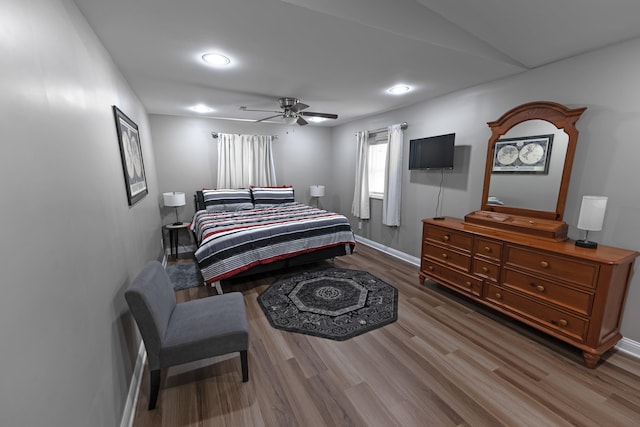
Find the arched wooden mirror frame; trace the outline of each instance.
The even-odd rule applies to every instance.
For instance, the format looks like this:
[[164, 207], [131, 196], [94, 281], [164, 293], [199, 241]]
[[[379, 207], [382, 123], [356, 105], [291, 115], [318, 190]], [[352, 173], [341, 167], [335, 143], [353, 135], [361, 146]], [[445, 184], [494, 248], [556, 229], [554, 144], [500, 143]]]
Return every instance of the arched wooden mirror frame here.
[[[566, 240], [567, 226], [563, 219], [566, 201], [578, 136], [578, 131], [575, 124], [587, 107], [570, 109], [563, 105], [554, 102], [540, 101], [523, 104], [508, 111], [496, 121], [487, 122], [493, 133], [488, 143], [481, 210], [471, 213], [465, 217], [465, 221], [476, 224], [493, 227], [555, 240]], [[546, 211], [504, 206], [488, 205], [488, 200], [491, 178], [495, 144], [498, 139], [503, 136], [513, 127], [523, 122], [536, 119], [543, 120], [552, 124], [558, 129], [563, 129], [568, 136], [567, 147], [555, 211]]]

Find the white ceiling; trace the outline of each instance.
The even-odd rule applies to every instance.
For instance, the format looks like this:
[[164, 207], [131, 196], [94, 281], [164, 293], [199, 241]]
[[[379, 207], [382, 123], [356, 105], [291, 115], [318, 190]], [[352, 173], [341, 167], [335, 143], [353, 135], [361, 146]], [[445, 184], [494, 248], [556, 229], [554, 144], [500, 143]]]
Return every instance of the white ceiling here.
[[[270, 114], [240, 111], [240, 108], [278, 110], [278, 97], [294, 97], [311, 106], [308, 111], [339, 114], [339, 118], [321, 124], [331, 126], [419, 102], [451, 92], [525, 71], [555, 61], [640, 36], [640, 0], [421, 0], [74, 0], [150, 114], [199, 115], [188, 108], [201, 102], [215, 109], [207, 117], [256, 120]], [[222, 70], [207, 66], [200, 58], [206, 52], [222, 52], [232, 59], [232, 65]], [[385, 90], [398, 82], [413, 86], [413, 91], [403, 96], [391, 96]]]

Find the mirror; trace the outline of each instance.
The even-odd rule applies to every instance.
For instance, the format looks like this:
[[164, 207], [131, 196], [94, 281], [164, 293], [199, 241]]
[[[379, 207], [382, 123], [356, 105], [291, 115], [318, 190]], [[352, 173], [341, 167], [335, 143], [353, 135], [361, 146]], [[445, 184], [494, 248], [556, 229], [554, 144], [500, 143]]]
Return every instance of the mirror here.
[[[508, 149], [517, 150], [527, 144], [537, 141], [530, 136], [545, 138], [550, 134], [547, 150], [549, 155], [548, 159], [543, 158], [539, 161], [546, 161], [543, 173], [523, 171], [517, 166], [522, 166], [526, 169], [528, 165], [516, 157], [508, 157], [504, 162], [508, 164], [505, 166], [496, 159], [497, 146], [493, 152], [488, 196], [484, 203], [492, 205], [556, 212], [557, 197], [560, 191], [563, 170], [568, 144], [568, 136], [563, 130], [544, 120], [536, 119], [526, 121], [516, 125], [497, 140], [504, 143], [500, 149], [504, 151]], [[508, 169], [503, 171], [496, 169]]]
[[532, 102], [517, 107], [509, 111], [496, 121], [487, 123], [493, 132], [488, 145], [481, 210], [465, 216], [465, 221], [560, 240], [566, 239], [567, 225], [562, 221], [578, 134], [575, 123], [587, 108], [570, 109], [554, 102]]

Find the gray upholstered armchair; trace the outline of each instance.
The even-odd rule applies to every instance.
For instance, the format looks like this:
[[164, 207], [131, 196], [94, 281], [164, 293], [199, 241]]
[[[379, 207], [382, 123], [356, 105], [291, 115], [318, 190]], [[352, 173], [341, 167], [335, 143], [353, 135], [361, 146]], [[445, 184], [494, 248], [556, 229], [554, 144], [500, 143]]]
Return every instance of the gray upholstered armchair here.
[[177, 304], [172, 284], [161, 263], [152, 260], [136, 278], [125, 293], [126, 300], [140, 331], [146, 349], [150, 375], [150, 386], [149, 409], [155, 408], [160, 386], [161, 369], [176, 365], [234, 352], [240, 352], [243, 382], [248, 382], [248, 365], [247, 354], [249, 339], [246, 312], [242, 294], [237, 292], [205, 298]]

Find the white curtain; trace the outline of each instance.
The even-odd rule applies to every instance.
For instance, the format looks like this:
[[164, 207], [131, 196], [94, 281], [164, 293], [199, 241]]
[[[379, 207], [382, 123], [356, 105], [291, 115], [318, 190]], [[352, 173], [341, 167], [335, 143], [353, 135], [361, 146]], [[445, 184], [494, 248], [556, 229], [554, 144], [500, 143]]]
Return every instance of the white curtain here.
[[399, 123], [388, 127], [388, 138], [386, 162], [386, 171], [384, 192], [382, 218], [382, 224], [389, 226], [400, 226], [400, 220], [401, 199], [403, 164], [402, 160], [403, 148], [403, 132]]
[[218, 159], [217, 188], [247, 188], [252, 185], [261, 186], [272, 186], [276, 185], [275, 171], [272, 152], [272, 136], [228, 134], [224, 133], [218, 133]]
[[356, 217], [362, 219], [370, 219], [369, 193], [368, 176], [369, 135], [368, 131], [363, 131], [356, 134], [357, 149], [356, 158], [356, 169], [354, 195], [352, 206], [352, 214]]

